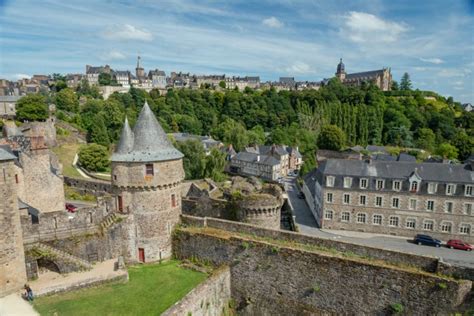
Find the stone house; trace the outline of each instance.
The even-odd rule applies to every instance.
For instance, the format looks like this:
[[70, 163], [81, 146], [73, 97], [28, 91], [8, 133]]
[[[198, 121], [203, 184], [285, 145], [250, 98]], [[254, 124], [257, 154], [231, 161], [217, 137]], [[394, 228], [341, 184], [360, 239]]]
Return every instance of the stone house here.
[[152, 81], [151, 82], [153, 88], [164, 89], [166, 88], [166, 84], [167, 84], [166, 80], [166, 76], [165, 72], [161, 70], [156, 69], [154, 70], [150, 70], [148, 74], [148, 78]]
[[88, 81], [90, 85], [98, 85], [99, 83], [99, 75], [102, 73], [106, 73], [110, 74], [111, 73], [111, 69], [109, 65], [94, 67], [95, 66], [86, 65], [86, 78]]
[[231, 89], [239, 88], [237, 89], [242, 90], [248, 87], [254, 89], [256, 89], [260, 87], [260, 77], [256, 76], [237, 77], [233, 76], [234, 77], [227, 77], [225, 78], [226, 88]]
[[118, 71], [113, 71], [113, 76], [118, 84], [122, 86], [123, 87], [130, 87], [130, 72], [128, 71], [122, 71], [116, 70]]
[[336, 76], [344, 85], [353, 86], [360, 86], [364, 82], [368, 83], [370, 82], [374, 84], [378, 87], [383, 91], [391, 91], [392, 77], [390, 68], [385, 68], [378, 70], [368, 71], [364, 72], [347, 74], [345, 71], [345, 66], [341, 58], [339, 63], [337, 67]]
[[17, 102], [20, 98], [20, 96], [12, 96], [9, 95], [5, 96], [0, 96], [0, 117], [5, 117], [10, 118], [15, 116], [16, 114], [16, 104]]
[[313, 215], [323, 228], [350, 230], [412, 237], [418, 233], [426, 233], [442, 240], [459, 239], [474, 243], [474, 163], [454, 165], [450, 164], [389, 161], [329, 159], [323, 162], [312, 177], [304, 180], [314, 199]]
[[222, 142], [215, 140], [210, 136], [204, 136], [196, 135], [185, 133], [172, 133], [173, 138], [178, 142], [185, 142], [189, 140], [195, 140], [199, 141], [202, 145], [205, 151], [206, 155], [209, 155], [212, 148], [222, 149], [221, 148], [225, 146]]

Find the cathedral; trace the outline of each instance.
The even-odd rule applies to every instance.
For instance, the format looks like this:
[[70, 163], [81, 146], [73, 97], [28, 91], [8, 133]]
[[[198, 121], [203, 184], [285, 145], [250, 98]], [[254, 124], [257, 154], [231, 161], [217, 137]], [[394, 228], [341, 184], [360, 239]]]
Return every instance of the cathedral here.
[[335, 76], [344, 84], [350, 86], [360, 86], [364, 82], [371, 82], [377, 86], [383, 91], [391, 91], [392, 77], [390, 68], [384, 68], [379, 70], [375, 70], [363, 72], [348, 74], [345, 71], [345, 66], [341, 58], [336, 70]]

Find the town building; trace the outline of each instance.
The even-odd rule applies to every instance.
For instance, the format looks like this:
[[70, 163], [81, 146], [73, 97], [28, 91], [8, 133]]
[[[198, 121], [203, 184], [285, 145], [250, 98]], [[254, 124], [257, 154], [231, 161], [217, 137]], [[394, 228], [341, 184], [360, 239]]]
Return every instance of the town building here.
[[86, 65], [86, 78], [90, 85], [98, 85], [99, 83], [99, 76], [102, 72], [103, 73], [111, 74], [111, 69], [109, 65], [95, 67], [95, 66]]
[[215, 140], [210, 136], [205, 136], [195, 135], [187, 133], [172, 133], [173, 138], [178, 142], [187, 142], [185, 141], [195, 140], [199, 141], [202, 145], [206, 153], [206, 155], [209, 155], [212, 148], [222, 149], [221, 148], [225, 146], [222, 142]]
[[167, 84], [166, 80], [166, 76], [165, 72], [161, 70], [156, 69], [154, 70], [150, 70], [148, 74], [148, 78], [152, 81], [151, 82], [153, 88], [164, 89], [166, 88], [166, 84]]
[[16, 104], [17, 102], [20, 98], [20, 96], [15, 96], [7, 95], [5, 96], [0, 96], [0, 117], [9, 118], [13, 118], [16, 114]]
[[84, 75], [80, 74], [67, 74], [66, 77], [66, 83], [69, 88], [75, 88], [80, 84], [84, 77]]
[[383, 91], [390, 91], [392, 83], [392, 77], [390, 68], [385, 68], [378, 70], [368, 71], [364, 72], [347, 74], [345, 71], [345, 66], [341, 58], [336, 71], [335, 75], [344, 85], [353, 86], [359, 86], [363, 83], [373, 83]]
[[254, 89], [256, 89], [260, 87], [260, 77], [256, 76], [252, 76], [238, 77], [232, 76], [234, 77], [227, 77], [225, 78], [226, 88], [231, 89], [239, 88], [237, 89], [242, 90], [243, 90], [247, 87]]
[[318, 224], [323, 228], [341, 230], [348, 230], [413, 237], [417, 233], [429, 234], [441, 240], [460, 239], [470, 242], [474, 242], [474, 160], [467, 164], [459, 164], [421, 163], [400, 161], [352, 160], [330, 159], [322, 162], [318, 169], [305, 179], [305, 190], [311, 193], [312, 199], [306, 199]]
[[230, 172], [246, 176], [254, 176], [271, 181], [276, 181], [280, 178], [285, 176], [290, 172], [299, 170], [303, 162], [302, 157], [297, 148], [287, 146], [275, 145], [270, 146], [260, 146], [248, 147], [231, 158], [230, 167]]
[[113, 77], [117, 83], [123, 87], [130, 87], [130, 73], [129, 71], [125, 71], [115, 70], [117, 71], [113, 71]]

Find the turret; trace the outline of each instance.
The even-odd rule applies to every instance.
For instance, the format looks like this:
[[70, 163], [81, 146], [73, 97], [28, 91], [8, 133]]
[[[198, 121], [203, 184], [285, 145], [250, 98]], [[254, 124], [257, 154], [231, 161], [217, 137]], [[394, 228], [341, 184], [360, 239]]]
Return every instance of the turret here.
[[126, 119], [120, 140], [112, 157], [112, 183], [115, 193], [117, 210], [124, 214], [128, 214], [127, 222], [128, 240], [126, 252], [126, 256], [129, 261], [154, 261], [171, 257], [171, 231], [179, 221], [181, 210], [180, 185], [184, 178], [184, 172], [182, 162], [183, 154], [173, 146], [146, 102], [132, 131]]
[[337, 67], [337, 70], [335, 74], [337, 78], [339, 78], [341, 82], [344, 81], [346, 76], [345, 67], [344, 63], [342, 62], [342, 58], [340, 58], [340, 62]]

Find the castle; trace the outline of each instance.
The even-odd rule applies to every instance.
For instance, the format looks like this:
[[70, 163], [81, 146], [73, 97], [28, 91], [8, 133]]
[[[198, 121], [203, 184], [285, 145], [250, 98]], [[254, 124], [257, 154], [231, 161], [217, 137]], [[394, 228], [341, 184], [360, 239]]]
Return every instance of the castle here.
[[390, 68], [383, 68], [383, 69], [364, 72], [347, 74], [345, 71], [345, 66], [341, 58], [336, 71], [335, 75], [344, 85], [351, 86], [359, 86], [364, 82], [368, 83], [370, 82], [374, 84], [378, 87], [383, 91], [390, 91], [392, 83], [392, 77]]

